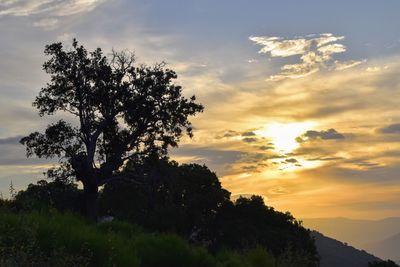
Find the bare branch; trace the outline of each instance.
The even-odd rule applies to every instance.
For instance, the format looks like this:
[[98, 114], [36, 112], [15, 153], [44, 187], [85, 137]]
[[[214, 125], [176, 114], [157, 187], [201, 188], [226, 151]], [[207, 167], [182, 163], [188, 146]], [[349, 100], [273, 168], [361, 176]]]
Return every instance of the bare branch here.
[[130, 174], [119, 175], [104, 179], [103, 179], [99, 182], [99, 186], [100, 186], [114, 182], [118, 181], [122, 181], [131, 183], [139, 185], [144, 185], [148, 183], [146, 183], [137, 181], [133, 178], [143, 178], [143, 176], [137, 175], [132, 173], [128, 173]]

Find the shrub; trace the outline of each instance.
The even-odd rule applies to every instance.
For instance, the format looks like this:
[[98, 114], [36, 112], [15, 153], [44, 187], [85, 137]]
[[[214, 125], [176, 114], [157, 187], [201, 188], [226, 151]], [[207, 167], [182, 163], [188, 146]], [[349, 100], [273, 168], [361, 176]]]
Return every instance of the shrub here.
[[15, 210], [22, 211], [44, 210], [54, 208], [60, 211], [71, 211], [80, 212], [79, 201], [81, 197], [80, 191], [78, 189], [76, 184], [57, 179], [51, 182], [48, 182], [44, 180], [40, 180], [35, 184], [29, 184], [27, 189], [19, 192], [15, 196], [14, 200], [11, 202], [12, 206]]
[[208, 253], [205, 248], [191, 245], [175, 234], [152, 234], [143, 232], [138, 226], [123, 222], [116, 221], [102, 224], [95, 224], [84, 220], [77, 216], [70, 213], [62, 214], [56, 211], [21, 213], [17, 214], [3, 211], [0, 216], [0, 266], [45, 266], [97, 266], [162, 267], [168, 266], [182, 267], [282, 267], [273, 265], [274, 258], [261, 247], [241, 253], [240, 252], [226, 251], [219, 253], [215, 256]]

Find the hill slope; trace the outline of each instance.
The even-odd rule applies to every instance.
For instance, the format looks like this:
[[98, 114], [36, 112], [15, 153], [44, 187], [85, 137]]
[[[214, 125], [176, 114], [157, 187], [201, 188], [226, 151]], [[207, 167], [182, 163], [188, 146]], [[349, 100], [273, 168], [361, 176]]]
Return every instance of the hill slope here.
[[0, 210], [0, 266], [30, 266], [35, 267], [58, 266], [96, 266], [163, 267], [167, 266], [182, 267], [219, 267], [223, 266], [236, 267], [283, 267], [288, 265], [275, 264], [276, 259], [261, 247], [240, 253], [226, 250], [215, 255], [211, 254], [201, 247], [190, 244], [183, 239], [173, 234], [149, 233], [144, 232], [137, 226], [128, 223], [115, 221], [100, 224], [92, 223], [72, 214], [62, 214], [57, 212], [43, 213], [36, 212], [28, 213], [15, 213]]
[[321, 258], [320, 267], [368, 267], [368, 262], [379, 261], [380, 259], [366, 252], [347, 245], [341, 242], [331, 238], [325, 236], [315, 231], [312, 234], [316, 241], [317, 248]]
[[367, 244], [375, 243], [399, 233], [400, 225], [400, 217], [396, 217], [394, 218], [388, 218], [381, 220], [356, 220], [344, 218], [326, 218], [304, 219], [302, 220], [305, 227], [315, 230], [333, 238], [343, 241], [360, 248], [366, 248]]
[[383, 259], [399, 260], [400, 256], [400, 237], [398, 236], [400, 227], [400, 217], [393, 217], [380, 220], [355, 220], [344, 218], [327, 218], [305, 219], [303, 221], [304, 226], [322, 233], [335, 239], [340, 240], [358, 248], [367, 250], [368, 251]]
[[380, 241], [367, 245], [366, 244], [366, 249], [371, 252], [379, 256], [384, 259], [391, 259], [395, 261], [400, 262], [400, 233]]

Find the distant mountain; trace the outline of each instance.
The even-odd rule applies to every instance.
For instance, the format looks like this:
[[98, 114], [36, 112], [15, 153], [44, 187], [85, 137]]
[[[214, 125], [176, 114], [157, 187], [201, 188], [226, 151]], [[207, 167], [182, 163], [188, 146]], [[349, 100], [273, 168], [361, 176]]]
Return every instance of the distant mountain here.
[[355, 220], [343, 218], [319, 218], [315, 219], [303, 219], [303, 225], [308, 228], [315, 230], [333, 238], [346, 242], [356, 247], [366, 249], [368, 244], [372, 244], [398, 234], [400, 229], [400, 218], [389, 218], [381, 220]]
[[368, 263], [375, 261], [380, 261], [380, 259], [364, 251], [360, 250], [341, 242], [331, 238], [325, 236], [313, 230], [312, 234], [316, 240], [316, 244], [320, 258], [320, 267], [368, 267]]
[[400, 263], [400, 233], [380, 241], [367, 245], [366, 244], [366, 249], [371, 252], [377, 255], [383, 259], [391, 259], [397, 262], [398, 263]]

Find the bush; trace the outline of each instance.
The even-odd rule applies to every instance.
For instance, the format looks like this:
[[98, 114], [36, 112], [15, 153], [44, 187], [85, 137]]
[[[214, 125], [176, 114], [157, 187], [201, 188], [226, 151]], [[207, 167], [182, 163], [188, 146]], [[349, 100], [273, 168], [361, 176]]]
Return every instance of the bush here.
[[60, 211], [69, 211], [80, 212], [79, 203], [81, 196], [76, 184], [57, 179], [51, 182], [48, 182], [44, 180], [39, 181], [35, 184], [29, 184], [27, 189], [19, 192], [15, 195], [14, 199], [11, 203], [13, 208], [18, 211], [22, 211], [45, 210], [54, 208]]
[[260, 247], [243, 253], [228, 251], [221, 252], [215, 256], [209, 254], [205, 248], [191, 245], [178, 236], [171, 234], [153, 234], [145, 233], [137, 226], [128, 223], [116, 221], [102, 224], [93, 224], [69, 213], [63, 214], [56, 212], [41, 212], [21, 213], [17, 214], [3, 211], [0, 216], [0, 266], [99, 266], [162, 267], [168, 266], [177, 267], [282, 267], [274, 264], [275, 260], [267, 251]]
[[123, 237], [110, 232], [103, 232], [104, 230], [91, 225], [80, 219], [70, 214], [63, 214], [54, 213], [45, 215], [35, 212], [31, 213], [17, 215], [9, 213], [2, 213], [0, 216], [0, 232], [3, 233], [0, 239], [0, 257], [3, 265], [15, 266], [112, 266], [115, 264], [118, 266], [140, 266], [139, 261], [134, 250], [129, 245], [129, 239]]
[[246, 257], [250, 263], [254, 266], [264, 267], [275, 266], [275, 260], [265, 249], [261, 247], [254, 248], [256, 249], [251, 250], [246, 253]]

